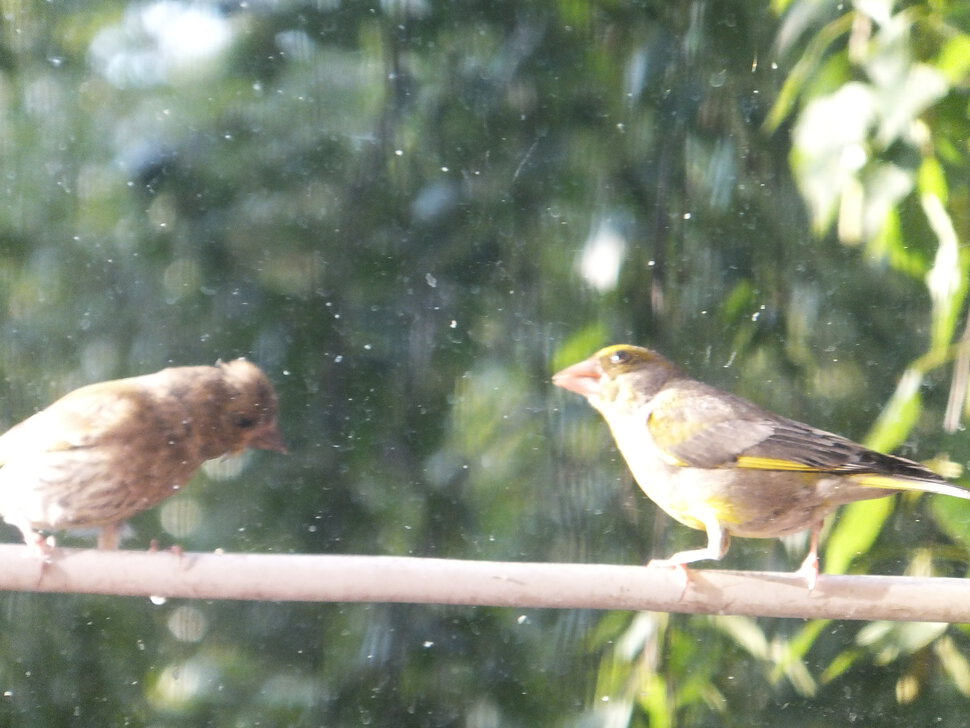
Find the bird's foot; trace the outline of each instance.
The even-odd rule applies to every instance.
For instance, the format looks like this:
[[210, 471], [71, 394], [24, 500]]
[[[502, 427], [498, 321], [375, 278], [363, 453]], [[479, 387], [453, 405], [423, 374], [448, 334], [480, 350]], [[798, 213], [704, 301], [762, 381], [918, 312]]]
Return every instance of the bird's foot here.
[[804, 579], [810, 593], [816, 588], [820, 568], [818, 555], [814, 553], [810, 553], [799, 567], [793, 574], [795, 577]]
[[44, 536], [43, 534], [32, 529], [28, 529], [23, 532], [26, 549], [25, 557], [39, 562], [40, 566], [37, 581], [37, 585], [42, 581], [48, 569], [54, 562], [53, 556], [55, 545], [55, 541], [53, 536]]
[[677, 583], [681, 586], [681, 590], [677, 600], [682, 600], [690, 583], [690, 572], [685, 563], [681, 561], [667, 558], [669, 559], [653, 559], [646, 564], [646, 568], [657, 569], [673, 569], [676, 573]]
[[38, 559], [45, 563], [51, 563], [53, 560], [52, 556], [55, 545], [55, 541], [53, 536], [47, 536], [32, 529], [23, 530], [24, 541], [27, 548], [27, 556]]
[[148, 551], [151, 553], [156, 553], [163, 552], [172, 554], [177, 558], [179, 566], [181, 567], [183, 562], [183, 558], [185, 554], [183, 547], [177, 544], [172, 545], [166, 549], [161, 549], [157, 539], [151, 539]]

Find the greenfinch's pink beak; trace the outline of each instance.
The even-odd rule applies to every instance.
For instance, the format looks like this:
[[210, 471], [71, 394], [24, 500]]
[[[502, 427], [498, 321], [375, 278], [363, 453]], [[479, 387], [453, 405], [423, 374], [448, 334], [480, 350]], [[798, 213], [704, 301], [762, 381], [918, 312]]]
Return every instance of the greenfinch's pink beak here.
[[601, 388], [601, 378], [603, 373], [598, 361], [594, 356], [588, 359], [568, 367], [555, 374], [552, 379], [553, 384], [587, 397], [598, 394]]

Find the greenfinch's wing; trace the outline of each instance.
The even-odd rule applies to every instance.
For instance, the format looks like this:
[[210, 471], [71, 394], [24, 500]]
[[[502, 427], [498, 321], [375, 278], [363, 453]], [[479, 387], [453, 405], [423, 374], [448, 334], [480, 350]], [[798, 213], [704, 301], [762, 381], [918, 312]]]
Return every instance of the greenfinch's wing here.
[[674, 465], [705, 468], [734, 467], [739, 456], [772, 436], [776, 427], [771, 414], [746, 401], [693, 380], [681, 379], [668, 383], [652, 398], [647, 423], [652, 440], [661, 452], [665, 460]]
[[775, 423], [773, 435], [738, 456], [738, 466], [759, 469], [829, 472], [851, 475], [873, 474], [893, 477], [944, 482], [943, 478], [918, 463], [900, 457], [879, 453], [838, 435], [811, 427], [798, 422], [779, 417]]
[[854, 484], [868, 488], [929, 492], [970, 499], [970, 491], [950, 483], [938, 474], [918, 463], [907, 459], [871, 450], [840, 436], [783, 418], [778, 418], [773, 435], [737, 457], [737, 467], [767, 470], [782, 470], [837, 474], [845, 477]]
[[[879, 454], [838, 435], [816, 429], [798, 422], [779, 417], [775, 422], [771, 436], [756, 445], [741, 455], [739, 464], [748, 467], [764, 469], [789, 469], [826, 471], [848, 469], [856, 471], [863, 469], [880, 469], [888, 465], [875, 458]], [[887, 460], [893, 460], [888, 456], [881, 456]]]
[[[732, 467], [778, 471], [829, 472], [847, 475], [875, 475], [943, 483], [944, 479], [918, 463], [902, 458], [873, 451], [848, 439], [769, 412], [745, 400], [692, 380], [681, 380], [666, 387], [655, 397], [648, 422], [652, 438], [670, 463], [703, 468]], [[880, 487], [901, 487], [884, 479], [864, 484]]]

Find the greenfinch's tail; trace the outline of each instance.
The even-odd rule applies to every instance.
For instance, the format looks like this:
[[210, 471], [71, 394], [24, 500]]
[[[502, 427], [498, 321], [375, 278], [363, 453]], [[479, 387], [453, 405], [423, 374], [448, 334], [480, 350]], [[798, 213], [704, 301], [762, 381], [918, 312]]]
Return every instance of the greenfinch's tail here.
[[[922, 465], [897, 457], [860, 449], [860, 453], [866, 455], [871, 462], [851, 462], [834, 464], [830, 467], [784, 459], [744, 455], [737, 458], [736, 465], [747, 469], [799, 472], [840, 475], [863, 487], [910, 492], [926, 492], [970, 499], [970, 490], [949, 483]], [[885, 472], [866, 472], [871, 467]]]
[[926, 492], [957, 497], [970, 500], [970, 490], [944, 482], [938, 482], [927, 480], [919, 480], [876, 474], [856, 474], [848, 476], [850, 480], [862, 486], [866, 487], [895, 490], [905, 492]]

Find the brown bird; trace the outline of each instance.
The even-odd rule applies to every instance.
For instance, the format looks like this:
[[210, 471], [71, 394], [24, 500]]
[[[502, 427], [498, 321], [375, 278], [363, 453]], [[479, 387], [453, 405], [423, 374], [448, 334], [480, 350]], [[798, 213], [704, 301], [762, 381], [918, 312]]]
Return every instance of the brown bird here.
[[51, 546], [40, 532], [100, 526], [99, 548], [117, 548], [119, 523], [179, 492], [206, 460], [252, 448], [286, 452], [277, 424], [277, 398], [271, 382], [257, 366], [241, 358], [217, 365], [167, 368], [157, 373], [87, 385], [69, 393], [0, 436], [0, 517], [20, 530], [28, 546], [46, 556]]

